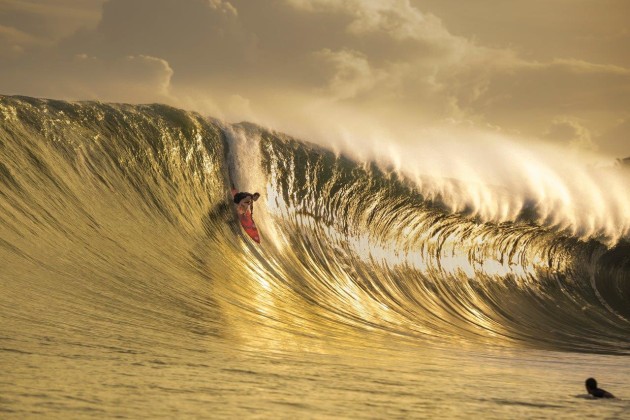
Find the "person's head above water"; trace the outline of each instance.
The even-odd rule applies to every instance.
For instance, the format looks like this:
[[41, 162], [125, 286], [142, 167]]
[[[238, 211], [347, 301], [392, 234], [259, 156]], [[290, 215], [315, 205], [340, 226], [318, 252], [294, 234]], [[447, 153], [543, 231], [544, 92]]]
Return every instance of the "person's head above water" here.
[[585, 382], [585, 386], [588, 393], [593, 396], [597, 398], [615, 398], [614, 395], [604, 390], [597, 387], [597, 381], [593, 378], [588, 378]]

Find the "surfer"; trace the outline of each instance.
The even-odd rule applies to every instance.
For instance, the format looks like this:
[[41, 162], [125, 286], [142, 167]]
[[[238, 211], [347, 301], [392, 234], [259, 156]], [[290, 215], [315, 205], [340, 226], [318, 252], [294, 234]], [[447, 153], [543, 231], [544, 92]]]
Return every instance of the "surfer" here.
[[257, 192], [253, 194], [246, 192], [237, 192], [237, 191], [232, 184], [232, 190], [233, 200], [236, 205], [236, 210], [241, 224], [245, 231], [255, 242], [260, 243], [260, 239], [258, 231], [253, 218], [253, 202], [258, 200], [261, 195]]
[[596, 398], [615, 398], [614, 395], [604, 390], [597, 387], [597, 381], [593, 378], [588, 378], [585, 382], [586, 389], [589, 394]]

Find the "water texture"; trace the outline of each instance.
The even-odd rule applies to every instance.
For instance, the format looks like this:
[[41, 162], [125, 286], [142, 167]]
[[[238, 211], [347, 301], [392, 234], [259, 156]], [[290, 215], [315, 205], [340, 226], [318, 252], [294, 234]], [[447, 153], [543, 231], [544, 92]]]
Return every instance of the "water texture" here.
[[[568, 418], [590, 416], [617, 418], [630, 416], [627, 357], [630, 352], [630, 245], [624, 237], [613, 243], [581, 237], [537, 219], [535, 206], [525, 206], [513, 221], [492, 222], [466, 211], [452, 212], [445, 201], [395, 170], [370, 162], [357, 162], [320, 147], [247, 123], [231, 125], [167, 106], [82, 103], [0, 96], [0, 367], [0, 411], [3, 417], [161, 417], [460, 418]], [[261, 246], [250, 241], [237, 223], [230, 195], [230, 185], [262, 194], [253, 214], [262, 236]], [[583, 380], [591, 375], [622, 400], [597, 401], [584, 398]], [[457, 188], [466, 188], [465, 180], [453, 180]]]

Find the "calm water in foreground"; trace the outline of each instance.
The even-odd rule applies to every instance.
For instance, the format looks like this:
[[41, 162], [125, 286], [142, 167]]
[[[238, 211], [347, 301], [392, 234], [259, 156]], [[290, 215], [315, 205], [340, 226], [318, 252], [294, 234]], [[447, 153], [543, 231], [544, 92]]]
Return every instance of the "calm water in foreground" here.
[[[396, 418], [628, 418], [630, 414], [630, 370], [625, 357], [521, 350], [505, 351], [449, 346], [418, 347], [391, 341], [374, 346], [340, 346], [316, 339], [288, 335], [255, 323], [242, 331], [246, 336], [234, 341], [191, 333], [167, 334], [156, 325], [145, 328], [129, 325], [104, 330], [102, 324], [74, 325], [71, 319], [66, 325], [46, 326], [0, 339], [2, 369], [0, 409], [4, 418], [43, 417], [71, 418], [92, 417], [167, 417]], [[616, 400], [595, 400], [584, 398], [583, 380], [589, 376], [597, 377], [602, 387], [622, 398]]]

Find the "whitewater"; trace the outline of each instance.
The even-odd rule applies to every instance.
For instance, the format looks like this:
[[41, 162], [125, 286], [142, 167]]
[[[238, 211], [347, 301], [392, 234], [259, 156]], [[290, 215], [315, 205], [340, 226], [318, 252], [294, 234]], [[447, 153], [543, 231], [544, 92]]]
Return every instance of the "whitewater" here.
[[[452, 145], [399, 154], [400, 162], [416, 152], [426, 158], [416, 172], [375, 155], [360, 158], [250, 123], [230, 124], [164, 105], [124, 105], [0, 96], [0, 367], [0, 411], [3, 417], [135, 417], [464, 418], [575, 418], [588, 416], [616, 418], [630, 417], [630, 241], [630, 171], [622, 167], [583, 167], [551, 157], [545, 162], [516, 147], [485, 153], [482, 168], [460, 159]], [[263, 241], [257, 246], [240, 229], [229, 194], [232, 182], [242, 190], [262, 193], [253, 213]], [[585, 398], [584, 382], [591, 375], [621, 400], [596, 401]], [[509, 177], [501, 176], [488, 163], [499, 159], [515, 168]], [[453, 168], [437, 164], [447, 154]]]

